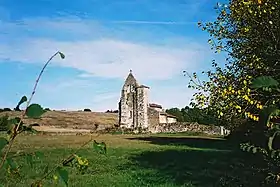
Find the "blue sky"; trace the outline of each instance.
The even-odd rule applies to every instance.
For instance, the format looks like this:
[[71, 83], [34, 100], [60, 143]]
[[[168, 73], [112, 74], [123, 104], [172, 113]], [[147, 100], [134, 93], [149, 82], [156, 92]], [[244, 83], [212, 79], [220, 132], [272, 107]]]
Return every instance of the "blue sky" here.
[[63, 52], [67, 57], [63, 60], [57, 58], [53, 60], [44, 73], [33, 101], [53, 109], [75, 110], [89, 108], [95, 111], [104, 111], [108, 109], [117, 109], [120, 92], [123, 82], [131, 69], [140, 83], [150, 86], [150, 102], [161, 104], [166, 108], [175, 107], [183, 107], [189, 103], [193, 91], [187, 88], [188, 79], [182, 75], [182, 70], [192, 72], [210, 68], [211, 60], [216, 58], [207, 43], [208, 35], [197, 27], [197, 21], [212, 21], [216, 15], [214, 8], [216, 1], [210, 0], [110, 0], [82, 0], [76, 1], [56, 0], [0, 0], [0, 78], [1, 82], [0, 107], [14, 107], [22, 95], [30, 95], [33, 85], [40, 70], [46, 60], [58, 50]]

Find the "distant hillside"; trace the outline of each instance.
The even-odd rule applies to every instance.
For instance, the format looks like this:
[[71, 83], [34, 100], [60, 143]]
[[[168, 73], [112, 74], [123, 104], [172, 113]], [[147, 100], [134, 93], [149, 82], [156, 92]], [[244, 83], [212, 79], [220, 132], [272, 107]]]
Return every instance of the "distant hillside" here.
[[[113, 113], [91, 112], [82, 112], [56, 111], [47, 111], [42, 117], [41, 119], [25, 119], [26, 122], [38, 123], [41, 126], [53, 126], [61, 128], [65, 128], [86, 129], [93, 129], [96, 123], [100, 126], [111, 126], [115, 124], [118, 124], [118, 115], [117, 113]], [[9, 112], [2, 112], [1, 111], [0, 116], [2, 116], [6, 114], [13, 116], [20, 116], [20, 112], [11, 111]]]

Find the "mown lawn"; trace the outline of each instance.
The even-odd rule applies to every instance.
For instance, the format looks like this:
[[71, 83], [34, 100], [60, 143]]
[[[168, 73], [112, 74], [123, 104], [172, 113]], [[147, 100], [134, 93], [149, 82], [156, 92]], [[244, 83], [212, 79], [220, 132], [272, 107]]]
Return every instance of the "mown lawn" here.
[[[182, 134], [174, 135], [175, 134], [165, 135], [102, 135], [96, 138], [97, 141], [103, 141], [107, 143], [108, 149], [107, 156], [97, 154], [90, 145], [80, 151], [79, 155], [87, 157], [90, 163], [89, 172], [83, 175], [75, 173], [77, 171], [69, 167], [70, 177], [69, 186], [82, 187], [92, 186], [101, 187], [140, 187], [144, 186], [173, 187], [177, 186], [200, 187], [223, 186], [228, 187], [247, 186], [259, 186], [259, 181], [262, 181], [264, 176], [255, 172], [256, 165], [257, 161], [251, 155], [240, 152], [237, 146], [222, 139], [197, 136], [186, 136]], [[1, 183], [13, 187], [30, 186], [31, 182], [43, 174], [46, 165], [53, 165], [76, 149], [80, 145], [91, 137], [88, 135], [79, 136], [71, 135], [26, 135], [18, 138], [13, 150], [29, 151], [36, 149], [44, 154], [43, 159], [35, 161], [35, 166], [32, 168], [28, 166], [23, 158], [17, 159], [19, 164], [22, 166], [21, 171], [22, 176], [16, 179], [8, 180], [2, 172], [0, 178]], [[44, 186], [52, 186], [52, 176], [44, 181]]]

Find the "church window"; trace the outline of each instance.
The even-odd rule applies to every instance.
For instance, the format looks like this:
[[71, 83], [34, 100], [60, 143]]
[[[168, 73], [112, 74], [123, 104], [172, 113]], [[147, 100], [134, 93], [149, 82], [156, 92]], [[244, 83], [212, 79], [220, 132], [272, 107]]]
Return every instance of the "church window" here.
[[132, 111], [130, 111], [130, 118], [132, 118]]
[[127, 86], [127, 93], [130, 93], [131, 88], [129, 87], [131, 86]]
[[134, 86], [132, 84], [130, 87], [130, 92], [134, 92]]

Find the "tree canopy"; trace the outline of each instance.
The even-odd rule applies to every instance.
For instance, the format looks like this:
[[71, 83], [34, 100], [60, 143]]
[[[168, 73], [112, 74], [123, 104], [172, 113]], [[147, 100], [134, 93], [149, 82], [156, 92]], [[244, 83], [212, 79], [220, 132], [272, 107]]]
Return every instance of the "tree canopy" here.
[[251, 83], [253, 78], [267, 75], [274, 77], [278, 81], [280, 78], [280, 67], [279, 63], [280, 59], [280, 1], [258, 0], [232, 0], [225, 4], [218, 4], [215, 8], [218, 14], [217, 18], [214, 22], [202, 23], [198, 23], [199, 27], [203, 30], [208, 32], [210, 37], [208, 41], [215, 53], [224, 53], [227, 57], [223, 64], [218, 64], [214, 59], [212, 62], [212, 70], [201, 72], [208, 75], [208, 80], [200, 81], [196, 72], [192, 75], [186, 74], [191, 78], [189, 87], [198, 90], [194, 97], [192, 105], [201, 108], [208, 105], [219, 119], [233, 128], [234, 128], [234, 121], [245, 117], [257, 121], [259, 120], [258, 111], [265, 105], [279, 103], [280, 97], [272, 92], [264, 94], [251, 89]]
[[215, 125], [217, 124], [217, 120], [211, 112], [211, 111], [208, 110], [208, 108], [201, 109], [196, 107], [194, 108], [187, 106], [185, 107], [180, 109], [178, 108], [171, 108], [166, 110], [166, 112], [172, 115], [176, 116], [179, 122], [196, 122], [200, 124], [211, 124]]

